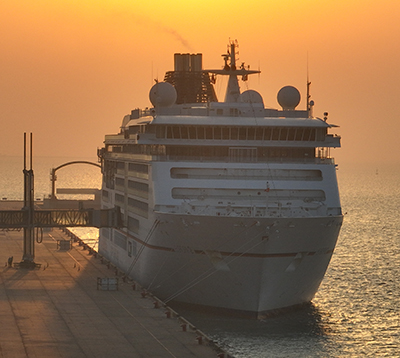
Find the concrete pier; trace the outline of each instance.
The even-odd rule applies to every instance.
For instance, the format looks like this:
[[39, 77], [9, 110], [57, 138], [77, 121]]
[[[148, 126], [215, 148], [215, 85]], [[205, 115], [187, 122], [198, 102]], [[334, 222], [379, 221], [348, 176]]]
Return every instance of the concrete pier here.
[[[98, 358], [123, 357], [214, 357], [226, 356], [195, 328], [150, 296], [143, 295], [140, 289], [132, 283], [119, 277], [116, 270], [103, 262], [91, 252], [76, 243], [71, 243], [72, 248], [68, 250], [69, 246], [60, 246], [60, 240], [64, 240], [68, 237], [58, 229], [44, 233], [42, 244], [36, 244], [35, 262], [41, 264], [40, 269], [19, 269], [8, 264], [9, 257], [13, 256], [14, 262], [19, 262], [22, 256], [22, 231], [0, 231], [0, 358], [34, 357], [47, 358], [63, 357], [67, 358], [94, 357]], [[118, 277], [118, 290], [104, 290], [98, 288], [98, 278], [115, 278]]]

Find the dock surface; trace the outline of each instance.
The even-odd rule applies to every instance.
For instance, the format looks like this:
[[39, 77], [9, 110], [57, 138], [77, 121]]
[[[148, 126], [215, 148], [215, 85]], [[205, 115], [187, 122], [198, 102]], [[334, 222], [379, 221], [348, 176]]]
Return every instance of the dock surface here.
[[182, 328], [181, 320], [174, 316], [169, 317], [164, 307], [156, 308], [153, 299], [142, 296], [141, 292], [129, 282], [119, 279], [118, 290], [98, 290], [97, 278], [115, 278], [115, 271], [77, 244], [73, 242], [71, 250], [61, 250], [56, 241], [68, 238], [62, 231], [55, 229], [44, 234], [42, 244], [36, 244], [35, 262], [40, 263], [42, 267], [31, 270], [7, 265], [8, 258], [13, 256], [14, 263], [22, 260], [23, 231], [0, 231], [0, 357], [18, 358], [27, 357], [53, 358], [58, 357], [78, 358], [89, 357], [217, 357], [220, 352], [212, 343], [201, 340], [194, 328]]

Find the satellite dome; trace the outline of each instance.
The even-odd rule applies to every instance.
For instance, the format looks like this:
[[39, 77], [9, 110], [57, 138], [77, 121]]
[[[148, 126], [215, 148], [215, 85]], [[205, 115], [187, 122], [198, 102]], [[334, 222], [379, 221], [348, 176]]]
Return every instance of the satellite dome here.
[[246, 103], [251, 103], [253, 104], [258, 103], [263, 104], [263, 99], [262, 97], [257, 91], [253, 90], [247, 90], [240, 94], [240, 101]]
[[283, 110], [294, 110], [299, 103], [301, 98], [300, 93], [295, 87], [291, 86], [286, 86], [282, 88], [281, 88], [277, 96], [278, 103], [279, 103]]
[[176, 90], [173, 85], [167, 82], [157, 82], [151, 89], [149, 95], [150, 100], [153, 106], [155, 107], [159, 106], [164, 107], [169, 107], [175, 103], [177, 98], [177, 94]]

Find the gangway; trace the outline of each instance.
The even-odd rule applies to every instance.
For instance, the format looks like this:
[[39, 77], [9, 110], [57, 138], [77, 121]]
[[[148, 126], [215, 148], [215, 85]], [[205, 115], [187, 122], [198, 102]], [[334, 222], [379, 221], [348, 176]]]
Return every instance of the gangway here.
[[[38, 228], [63, 227], [94, 227], [98, 228], [105, 227], [120, 227], [121, 225], [120, 220], [121, 216], [119, 208], [118, 207], [111, 209], [103, 209], [97, 210], [93, 209], [65, 210], [39, 210], [35, 209], [32, 213], [24, 208], [21, 210], [0, 210], [0, 229], [11, 229], [35, 227]], [[30, 221], [30, 215], [33, 214], [32, 221]]]

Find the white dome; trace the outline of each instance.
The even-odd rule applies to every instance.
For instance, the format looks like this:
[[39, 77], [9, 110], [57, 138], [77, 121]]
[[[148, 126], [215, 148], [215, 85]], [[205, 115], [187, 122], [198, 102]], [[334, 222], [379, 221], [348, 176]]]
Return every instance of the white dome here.
[[240, 101], [246, 103], [251, 103], [253, 104], [258, 103], [263, 104], [263, 99], [261, 95], [261, 94], [254, 90], [247, 90], [240, 94]]
[[169, 107], [175, 103], [177, 98], [177, 94], [176, 90], [172, 84], [165, 82], [159, 82], [154, 85], [151, 89], [149, 95], [150, 100], [153, 106], [155, 107], [159, 106], [164, 107]]
[[282, 88], [279, 90], [277, 97], [278, 102], [283, 109], [286, 110], [294, 110], [299, 103], [301, 98], [300, 93], [295, 87], [291, 86], [286, 86]]

